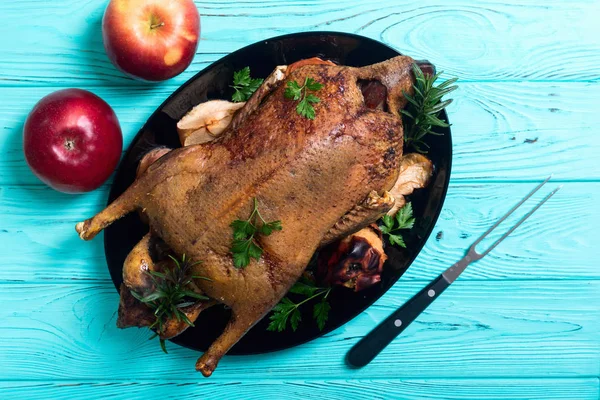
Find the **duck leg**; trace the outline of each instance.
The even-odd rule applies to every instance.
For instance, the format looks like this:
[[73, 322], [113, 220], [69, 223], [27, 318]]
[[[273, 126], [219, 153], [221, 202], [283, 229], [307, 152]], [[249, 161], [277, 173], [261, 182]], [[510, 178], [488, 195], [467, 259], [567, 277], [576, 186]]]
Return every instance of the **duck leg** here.
[[[164, 270], [173, 266], [166, 256], [170, 251], [164, 242], [149, 232], [138, 243], [129, 254], [124, 262], [123, 273], [123, 283], [120, 289], [121, 296], [117, 326], [121, 328], [132, 326], [151, 326], [156, 319], [150, 308], [133, 297], [131, 291], [135, 292], [142, 296], [148, 296], [155, 288], [155, 284], [148, 272], [153, 271], [165, 272]], [[168, 339], [178, 335], [190, 326], [183, 321], [173, 317], [166, 320], [160, 333], [161, 339]], [[193, 323], [201, 312], [217, 303], [213, 300], [204, 300], [181, 309], [188, 319]], [[200, 292], [198, 288], [194, 287], [194, 291]]]
[[140, 196], [143, 192], [139, 184], [133, 183], [126, 191], [102, 211], [95, 216], [82, 222], [77, 223], [75, 228], [82, 240], [90, 240], [105, 228], [120, 218], [140, 207], [139, 206]]
[[219, 361], [236, 342], [257, 322], [261, 319], [263, 315], [267, 313], [270, 308], [262, 309], [258, 312], [254, 310], [250, 312], [247, 307], [242, 310], [236, 308], [232, 308], [232, 314], [227, 326], [223, 332], [212, 344], [209, 348], [198, 360], [196, 364], [196, 370], [202, 373], [205, 377], [209, 377], [215, 369]]

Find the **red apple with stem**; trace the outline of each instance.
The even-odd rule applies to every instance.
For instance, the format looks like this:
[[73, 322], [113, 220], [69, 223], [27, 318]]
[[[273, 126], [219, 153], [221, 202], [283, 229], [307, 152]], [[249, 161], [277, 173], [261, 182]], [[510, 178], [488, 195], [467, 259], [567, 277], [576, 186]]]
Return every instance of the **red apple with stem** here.
[[197, 48], [200, 31], [200, 17], [193, 0], [111, 0], [106, 9], [102, 23], [104, 47], [110, 59], [118, 69], [135, 78], [150, 81], [159, 81], [171, 78], [181, 73], [191, 64]]
[[24, 126], [23, 137], [23, 144], [26, 161], [36, 176], [51, 187], [62, 192], [75, 193], [90, 191], [97, 188], [108, 179], [118, 163], [122, 150], [122, 134], [116, 115], [110, 106], [99, 97], [90, 92], [79, 89], [66, 89], [49, 94], [38, 102], [28, 116]]

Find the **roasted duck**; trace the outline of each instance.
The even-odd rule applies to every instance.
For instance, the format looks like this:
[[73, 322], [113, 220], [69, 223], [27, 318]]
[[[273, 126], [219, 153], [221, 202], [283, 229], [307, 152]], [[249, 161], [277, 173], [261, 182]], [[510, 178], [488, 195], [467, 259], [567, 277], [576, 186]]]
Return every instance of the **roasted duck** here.
[[[412, 92], [411, 58], [400, 56], [384, 62], [361, 68], [312, 63], [276, 70], [233, 117], [214, 140], [173, 150], [155, 152], [150, 161], [146, 160], [138, 178], [120, 197], [94, 217], [78, 224], [76, 228], [82, 239], [89, 240], [114, 221], [128, 213], [141, 210], [150, 224], [150, 232], [132, 251], [124, 265], [124, 284], [121, 288], [120, 326], [149, 325], [153, 316], [142, 309], [129, 292], [147, 293], [153, 285], [145, 272], [166, 267], [151, 257], [154, 247], [161, 246], [178, 255], [194, 261], [193, 275], [208, 278], [193, 280], [194, 289], [211, 299], [188, 306], [186, 316], [193, 321], [203, 309], [219, 303], [231, 308], [232, 316], [226, 329], [197, 362], [196, 369], [206, 376], [211, 375], [221, 357], [282, 298], [304, 271], [310, 258], [318, 248], [367, 227], [394, 207], [396, 200], [390, 193], [398, 178], [403, 152], [403, 128], [399, 111], [405, 104], [403, 92]], [[282, 230], [258, 239], [264, 254], [244, 268], [234, 268], [231, 251], [232, 235], [230, 224], [235, 220], [247, 219], [257, 201], [263, 219], [281, 221]], [[319, 92], [320, 102], [314, 104], [315, 119], [304, 118], [296, 112], [296, 103], [284, 96], [287, 81], [303, 82], [309, 77], [324, 85]], [[159, 333], [162, 338], [174, 337], [188, 326], [174, 319]]]

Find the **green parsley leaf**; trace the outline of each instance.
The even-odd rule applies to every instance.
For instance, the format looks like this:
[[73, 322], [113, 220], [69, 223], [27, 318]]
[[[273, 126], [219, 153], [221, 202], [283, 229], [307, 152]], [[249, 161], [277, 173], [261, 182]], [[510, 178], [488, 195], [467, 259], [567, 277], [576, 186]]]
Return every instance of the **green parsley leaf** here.
[[[235, 239], [233, 240], [231, 249], [232, 253], [247, 253], [250, 245], [251, 241], [250, 239], [241, 239], [237, 240]], [[234, 235], [235, 237], [235, 233], [234, 231]]]
[[315, 319], [320, 330], [322, 330], [327, 320], [329, 311], [331, 308], [327, 300], [331, 288], [316, 287], [313, 282], [306, 280], [296, 282], [292, 287], [289, 292], [290, 293], [306, 297], [297, 303], [293, 301], [288, 297], [284, 297], [273, 309], [270, 318], [270, 323], [267, 329], [270, 331], [276, 331], [281, 332], [286, 329], [288, 320], [293, 331], [296, 331], [301, 319], [300, 307], [311, 300], [322, 297], [319, 303], [315, 304], [313, 308], [313, 318]]
[[312, 104], [320, 103], [321, 99], [307, 91], [317, 91], [323, 88], [322, 84], [317, 82], [312, 78], [307, 77], [303, 85], [301, 86], [295, 81], [288, 81], [286, 87], [284, 94], [284, 97], [299, 102], [296, 107], [296, 112], [305, 118], [313, 120], [315, 117], [315, 111]]
[[266, 222], [263, 218], [258, 209], [258, 204], [256, 199], [254, 199], [254, 208], [250, 216], [247, 221], [237, 220], [233, 221], [230, 225], [233, 231], [233, 239], [231, 247], [231, 251], [233, 258], [235, 268], [243, 268], [249, 265], [251, 257], [258, 261], [262, 255], [263, 250], [256, 242], [257, 235], [268, 236], [272, 234], [274, 230], [282, 230], [282, 226], [281, 221]]
[[385, 227], [389, 229], [388, 230], [392, 228], [394, 223], [394, 220], [392, 216], [386, 214], [382, 217], [382, 221], [383, 221]]
[[312, 296], [319, 288], [313, 285], [309, 285], [309, 284], [298, 281], [290, 288], [289, 293], [300, 294], [306, 296]]
[[249, 66], [246, 66], [246, 67], [236, 72], [234, 72], [234, 85], [241, 85], [245, 86], [249, 84], [251, 80], [250, 74], [250, 70]]
[[244, 231], [238, 230], [234, 230], [234, 240], [237, 241], [245, 241], [248, 236]]
[[257, 245], [252, 241], [250, 241], [250, 244], [248, 250], [248, 255], [258, 261], [260, 258], [262, 254], [263, 250]]
[[287, 323], [289, 315], [297, 308], [295, 303], [294, 303], [286, 297], [282, 299], [282, 301], [275, 306], [272, 311], [273, 313], [269, 318], [271, 321], [267, 329], [267, 330], [272, 331], [276, 331], [281, 332], [285, 330]]
[[260, 86], [264, 80], [258, 78], [252, 79], [250, 75], [250, 67], [246, 67], [241, 70], [234, 72], [233, 80], [233, 84], [231, 86], [235, 91], [231, 98], [235, 102], [240, 102], [247, 101], [252, 95]]
[[413, 216], [413, 210], [412, 205], [409, 201], [397, 212], [394, 218], [386, 214], [381, 219], [382, 225], [378, 226], [383, 234], [388, 236], [389, 242], [393, 245], [397, 245], [406, 249], [406, 245], [402, 236], [398, 232], [399, 230], [412, 229], [414, 225], [415, 219]]
[[315, 116], [315, 111], [312, 105], [306, 99], [302, 99], [298, 104], [296, 108], [297, 113], [302, 116], [308, 119], [314, 120]]
[[245, 96], [241, 91], [237, 90], [236, 90], [232, 96], [232, 101], [235, 102], [241, 102], [245, 101]]
[[307, 78], [305, 82], [305, 86], [309, 89], [307, 90], [316, 91], [321, 90], [323, 86], [322, 84], [317, 82], [312, 78]]
[[302, 89], [296, 81], [289, 81], [288, 80], [286, 89], [284, 93], [284, 97], [290, 99], [292, 99], [296, 101], [300, 99], [302, 94]]
[[233, 252], [233, 259], [235, 268], [243, 268], [247, 266], [250, 262], [250, 257], [247, 251], [243, 252], [238, 252], [240, 253]]
[[298, 327], [298, 325], [301, 320], [301, 314], [298, 308], [295, 308], [291, 313], [290, 324], [293, 331], [296, 331]]
[[259, 231], [262, 235], [269, 236], [274, 230], [278, 230], [278, 231], [282, 230], [281, 222], [279, 221], [274, 221], [260, 226]]
[[313, 317], [316, 321], [319, 328], [319, 330], [323, 330], [326, 323], [328, 319], [329, 312], [331, 309], [331, 307], [324, 297], [322, 301], [314, 305], [313, 310]]
[[398, 229], [412, 229], [415, 220], [413, 217], [413, 213], [412, 204], [409, 202], [397, 212], [395, 217], [398, 225]]
[[253, 79], [252, 79], [247, 88], [247, 92], [249, 92], [249, 94], [248, 99], [252, 93], [253, 94], [258, 88], [259, 88], [263, 81], [263, 79], [257, 78]]
[[406, 248], [406, 246], [402, 236], [397, 234], [389, 234], [389, 236], [388, 237], [391, 244], [401, 246], [401, 247]]
[[308, 94], [305, 99], [307, 102], [312, 103], [319, 103], [321, 101], [320, 98], [319, 98], [312, 94]]
[[230, 225], [234, 232], [234, 240], [244, 240], [251, 236], [256, 232], [256, 228], [248, 221], [234, 220]]

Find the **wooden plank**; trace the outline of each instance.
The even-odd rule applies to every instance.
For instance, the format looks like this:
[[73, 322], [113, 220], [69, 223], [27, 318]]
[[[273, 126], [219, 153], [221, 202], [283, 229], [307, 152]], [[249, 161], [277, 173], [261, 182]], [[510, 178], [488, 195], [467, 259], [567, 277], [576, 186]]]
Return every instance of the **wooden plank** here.
[[224, 398], [259, 399], [275, 396], [279, 399], [312, 399], [317, 393], [319, 399], [367, 399], [371, 400], [386, 399], [420, 400], [425, 399], [476, 399], [489, 398], [492, 392], [495, 399], [520, 400], [544, 400], [557, 399], [598, 400], [598, 378], [546, 379], [453, 379], [403, 380], [395, 379], [385, 380], [377, 379], [343, 380], [288, 380], [268, 379], [232, 381], [212, 378], [197, 382], [186, 381], [160, 382], [84, 382], [68, 381], [0, 382], [0, 395], [4, 400], [23, 399], [23, 393], [27, 393], [27, 400], [66, 399], [81, 398], [102, 400], [107, 398], [128, 400], [132, 398], [153, 398], [182, 400], [187, 399], [220, 400]]
[[[222, 361], [214, 376], [230, 381], [272, 378], [314, 380], [375, 378], [380, 379], [510, 378], [597, 377], [600, 370], [600, 281], [522, 281], [490, 282], [458, 281], [425, 313], [368, 366], [359, 370], [348, 369], [343, 362], [344, 355], [356, 341], [423, 285], [417, 282], [402, 281], [373, 306], [350, 323], [318, 340], [284, 351], [254, 356], [230, 356]], [[156, 340], [148, 341], [149, 331], [140, 329], [117, 330], [115, 323], [118, 296], [111, 285], [50, 285], [3, 284], [0, 291], [0, 362], [3, 380], [24, 380], [117, 381], [125, 377], [131, 381], [151, 379], [170, 381], [190, 380], [197, 382], [202, 379], [194, 370], [194, 363], [199, 354], [170, 344], [168, 356], [162, 353]]]
[[[203, 15], [203, 37], [194, 63], [183, 75], [160, 85], [139, 84], [123, 76], [110, 63], [101, 46], [100, 21], [106, 0], [21, 1], [0, 3], [1, 34], [9, 40], [0, 41], [0, 153], [0, 302], [0, 398], [195, 398], [311, 398], [508, 398], [543, 398], [598, 399], [600, 367], [600, 282], [596, 264], [600, 251], [592, 244], [600, 218], [598, 204], [600, 177], [597, 100], [600, 79], [599, 2], [592, 0], [531, 2], [483, 0], [366, 2], [358, 0], [291, 0], [195, 1]], [[345, 327], [295, 349], [253, 357], [227, 357], [211, 379], [206, 380], [192, 370], [197, 353], [170, 345], [170, 355], [163, 355], [145, 330], [118, 331], [114, 326], [117, 298], [106, 271], [101, 238], [91, 243], [79, 242], [73, 231], [73, 223], [99, 209], [106, 199], [107, 187], [83, 196], [65, 196], [44, 188], [28, 170], [21, 155], [21, 128], [28, 111], [42, 95], [66, 86], [92, 88], [117, 109], [127, 144], [156, 106], [189, 77], [218, 58], [245, 45], [277, 34], [320, 29], [354, 32], [381, 40], [417, 58], [429, 58], [450, 76], [459, 76], [463, 82], [450, 111], [455, 135], [454, 183], [435, 233], [411, 270], [384, 298]], [[463, 248], [530, 187], [529, 183], [558, 169], [556, 179], [567, 182], [562, 191], [488, 258], [474, 265], [429, 311], [369, 367], [350, 371], [343, 364], [343, 354], [363, 335], [438, 272], [462, 255]]]
[[453, 97], [457, 100], [449, 109], [454, 145], [452, 180], [509, 180], [520, 181], [540, 178], [553, 174], [556, 180], [597, 180], [600, 176], [600, 162], [596, 161], [600, 143], [596, 132], [600, 117], [592, 105], [600, 91], [594, 84], [559, 84], [506, 83], [502, 84], [463, 84]]
[[[252, 1], [236, 2], [196, 1], [202, 17], [202, 38], [195, 61], [189, 70], [169, 83], [178, 86], [209, 63], [238, 48], [274, 36], [301, 31], [332, 30], [352, 32], [378, 39], [414, 57], [430, 59], [449, 74], [468, 80], [499, 80], [530, 79], [553, 80], [600, 80], [600, 44], [596, 39], [600, 31], [595, 17], [600, 11], [600, 5], [593, 1], [562, 2], [558, 1], [523, 3], [517, 0], [493, 1], [453, 1], [405, 2], [398, 0], [382, 3], [357, 0], [312, 1]], [[102, 0], [86, 1], [41, 2], [34, 0], [0, 3], [0, 15], [5, 16], [0, 32], [11, 39], [0, 42], [0, 52], [3, 56], [0, 83], [4, 85], [54, 85], [58, 82], [68, 85], [102, 85], [109, 83], [136, 85], [113, 67], [104, 52], [101, 36], [101, 20], [106, 2]]]
[[[531, 181], [555, 173], [555, 178], [561, 180], [600, 180], [600, 162], [594, 162], [600, 152], [600, 142], [597, 138], [597, 127], [600, 123], [600, 115], [595, 108], [600, 98], [599, 83], [530, 83], [506, 82], [480, 84], [465, 83], [460, 86], [449, 109], [454, 143], [454, 155], [452, 177], [454, 181], [489, 180]], [[31, 173], [24, 160], [22, 150], [22, 128], [28, 112], [41, 97], [58, 88], [16, 88], [4, 90], [4, 96], [0, 96], [0, 141], [0, 185], [35, 185], [41, 182]], [[141, 87], [113, 87], [92, 89], [115, 108], [122, 127], [126, 147], [150, 115], [170, 93], [170, 89]]]
[[[74, 230], [74, 225], [99, 211], [105, 203], [107, 195], [106, 189], [80, 196], [63, 195], [43, 186], [0, 186], [0, 241], [6, 249], [20, 249], [6, 252], [0, 259], [0, 280], [36, 282], [45, 281], [93, 281], [106, 282], [110, 280], [105, 262], [102, 237], [86, 242], [80, 241]], [[488, 279], [594, 279], [600, 277], [597, 261], [600, 257], [600, 248], [596, 244], [596, 227], [600, 225], [600, 183], [567, 183], [563, 189], [528, 221], [488, 256], [467, 270], [461, 279], [475, 280]], [[534, 184], [494, 184], [456, 185], [450, 187], [444, 209], [434, 231], [427, 244], [404, 278], [408, 280], [429, 280], [462, 257], [472, 242], [532, 188]], [[527, 204], [519, 215], [534, 205], [544, 192]], [[516, 218], [512, 218], [499, 228], [499, 233], [505, 231]], [[555, 186], [549, 185], [547, 192]]]

